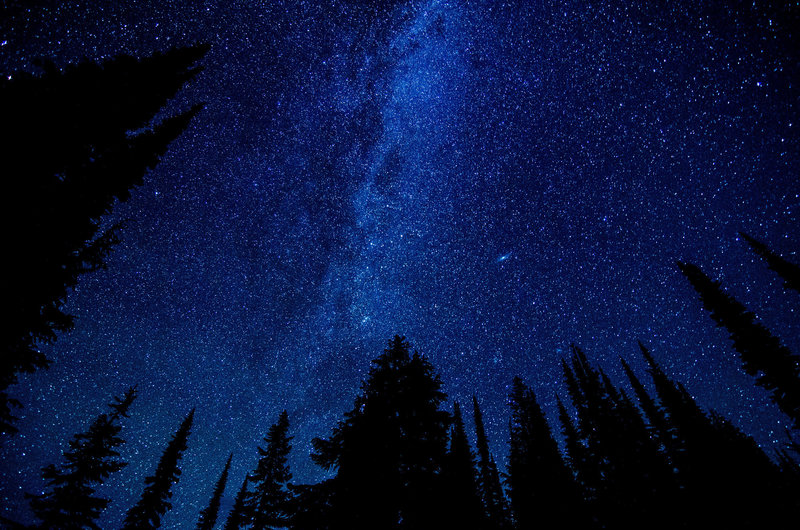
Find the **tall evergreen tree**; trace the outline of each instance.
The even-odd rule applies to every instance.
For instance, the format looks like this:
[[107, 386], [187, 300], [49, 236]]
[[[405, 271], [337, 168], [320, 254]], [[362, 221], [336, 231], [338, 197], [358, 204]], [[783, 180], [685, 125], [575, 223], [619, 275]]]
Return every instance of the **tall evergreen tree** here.
[[394, 336], [384, 354], [373, 361], [373, 365], [352, 410], [338, 423], [329, 439], [314, 439], [314, 461], [327, 469], [336, 468], [338, 472], [332, 483], [330, 526], [335, 529], [423, 529], [440, 527], [442, 507], [437, 503], [441, 470], [447, 449], [447, 429], [451, 415], [439, 408], [446, 396], [441, 390], [441, 381], [426, 358], [416, 353], [409, 355], [409, 346], [404, 337]]
[[502, 488], [498, 471], [493, 457], [490, 451], [484, 425], [483, 418], [476, 396], [473, 396], [473, 410], [476, 433], [476, 444], [478, 455], [478, 483], [479, 491], [484, 508], [487, 526], [490, 530], [510, 528], [509, 511]]
[[29, 497], [32, 510], [39, 521], [34, 528], [51, 529], [55, 528], [67, 530], [78, 529], [100, 529], [96, 521], [111, 500], [96, 494], [96, 488], [112, 474], [127, 465], [120, 457], [117, 448], [125, 442], [119, 435], [121, 428], [119, 420], [128, 417], [128, 410], [136, 396], [135, 388], [129, 388], [122, 398], [116, 397], [109, 405], [111, 412], [99, 415], [92, 424], [87, 432], [78, 434], [69, 442], [70, 450], [63, 454], [65, 463], [57, 466], [52, 464], [43, 468], [42, 476], [47, 483], [47, 491], [41, 495]]
[[714, 321], [728, 330], [735, 349], [740, 355], [744, 370], [750, 375], [755, 377], [756, 383], [771, 393], [772, 400], [786, 414], [791, 418], [795, 429], [800, 429], [800, 359], [791, 352], [761, 324], [756, 322], [754, 314], [750, 312], [740, 303], [722, 290], [719, 283], [710, 279], [695, 265], [678, 262], [678, 266], [700, 296], [702, 303]]
[[264, 530], [270, 528], [282, 528], [288, 526], [290, 519], [290, 504], [291, 496], [287, 486], [292, 476], [287, 461], [291, 447], [290, 442], [292, 437], [288, 436], [289, 420], [285, 409], [281, 414], [277, 423], [271, 426], [265, 439], [266, 449], [258, 448], [260, 458], [255, 471], [251, 475], [251, 481], [253, 485], [253, 491], [248, 494], [246, 501], [247, 511], [253, 530]]
[[747, 234], [740, 232], [742, 237], [754, 251], [766, 261], [770, 269], [777, 273], [784, 281], [784, 288], [791, 289], [800, 292], [800, 266], [788, 261], [770, 249], [763, 243], [753, 238]]
[[224, 492], [233, 455], [231, 454], [228, 459], [220, 477], [215, 486], [209, 505], [201, 511], [196, 530], [212, 530], [216, 524], [222, 496]]
[[[675, 443], [675, 438], [673, 430], [668, 421], [666, 415], [657, 402], [647, 391], [628, 363], [624, 359], [620, 358], [621, 364], [631, 385], [648, 422], [650, 433], [657, 441], [667, 455], [674, 455], [677, 450]], [[645, 349], [641, 342], [639, 344], [640, 348]]]
[[145, 487], [142, 497], [127, 513], [122, 530], [137, 530], [154, 529], [160, 527], [162, 516], [173, 507], [169, 501], [172, 496], [172, 485], [178, 482], [181, 472], [178, 466], [183, 453], [186, 449], [195, 411], [192, 409], [171, 439], [160, 459], [154, 475], [145, 478]]
[[246, 512], [247, 511], [246, 502], [248, 495], [248, 483], [250, 479], [249, 475], [244, 478], [241, 486], [235, 498], [233, 507], [228, 515], [224, 526], [224, 530], [238, 530], [246, 525], [248, 519]]
[[[639, 411], [623, 391], [615, 387], [604, 372], [591, 366], [583, 352], [574, 345], [571, 367], [565, 366], [567, 386], [578, 414], [576, 433], [578, 437], [578, 455], [572, 459], [577, 465], [578, 476], [583, 479], [586, 493], [594, 506], [594, 510], [603, 522], [610, 527], [625, 527], [638, 524], [677, 489], [677, 484], [673, 481], [667, 459], [651, 436]], [[654, 525], [664, 524], [663, 516]]]
[[144, 175], [158, 163], [171, 141], [181, 134], [200, 107], [154, 122], [155, 118], [178, 90], [201, 71], [195, 64], [207, 52], [207, 46], [193, 46], [156, 54], [142, 59], [122, 55], [99, 64], [87, 61], [60, 69], [46, 63], [40, 75], [18, 73], [0, 78], [0, 109], [6, 134], [0, 148], [5, 177], [0, 202], [6, 258], [0, 291], [7, 306], [15, 309], [5, 315], [0, 338], [0, 433], [15, 433], [12, 409], [20, 405], [8, 395], [7, 388], [17, 382], [18, 374], [47, 367], [49, 362], [36, 345], [55, 340], [57, 332], [70, 330], [74, 319], [62, 310], [68, 293], [82, 274], [105, 266], [106, 256], [117, 239], [120, 224], [104, 228], [103, 216], [110, 213], [116, 201], [128, 200], [131, 188], [141, 183]]
[[481, 528], [483, 513], [481, 506], [481, 501], [477, 488], [475, 462], [475, 456], [470, 446], [466, 433], [459, 403], [455, 401], [454, 405], [453, 420], [450, 432], [450, 447], [442, 467], [442, 493], [445, 515], [449, 527], [456, 528]]
[[660, 405], [668, 423], [667, 432], [660, 433], [663, 439], [674, 439], [671, 446], [671, 461], [678, 470], [678, 478], [685, 496], [674, 508], [677, 516], [696, 522], [698, 526], [709, 526], [748, 528], [782, 527], [778, 523], [790, 512], [795, 501], [790, 498], [789, 493], [775, 466], [755, 441], [718, 414], [705, 412], [681, 383], [671, 380], [644, 346], [640, 344], [642, 353], [648, 363]]
[[565, 463], [545, 417], [537, 401], [533, 390], [526, 386], [518, 376], [513, 379], [510, 401], [512, 412], [510, 427], [510, 441], [508, 482], [511, 507], [517, 529], [552, 529], [564, 527], [585, 527], [588, 521], [584, 518], [582, 501], [578, 487], [571, 472]]

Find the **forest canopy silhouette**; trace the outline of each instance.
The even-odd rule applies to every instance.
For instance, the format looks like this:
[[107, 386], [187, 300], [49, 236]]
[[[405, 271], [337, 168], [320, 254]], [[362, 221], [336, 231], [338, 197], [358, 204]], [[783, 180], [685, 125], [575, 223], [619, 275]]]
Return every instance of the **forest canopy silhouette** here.
[[[731, 338], [723, 347], [733, 350], [753, 384], [763, 388], [791, 425], [783, 450], [771, 455], [729, 419], [705, 406], [664, 367], [662, 352], [650, 350], [644, 336], [637, 348], [647, 372], [637, 374], [628, 355], [618, 360], [627, 381], [619, 383], [592, 361], [591, 345], [572, 345], [561, 366], [565, 393], [557, 400], [557, 423], [549, 420], [534, 388], [521, 376], [509, 381], [508, 461], [499, 463], [487, 432], [480, 388], [469, 404], [448, 401], [442, 379], [426, 352], [418, 353], [403, 335], [394, 335], [372, 361], [351, 409], [343, 412], [332, 430], [314, 437], [310, 459], [329, 476], [316, 484], [295, 483], [288, 459], [293, 449], [292, 417], [281, 407], [267, 413], [262, 444], [253, 450], [258, 464], [231, 491], [230, 470], [238, 456], [227, 449], [220, 453], [219, 476], [198, 512], [196, 528], [332, 530], [472, 528], [478, 530], [521, 530], [567, 528], [795, 528], [800, 508], [800, 359], [751, 312], [697, 266], [679, 261], [677, 267], [700, 297], [684, 303], [700, 305]], [[195, 45], [142, 57], [119, 56], [99, 63], [87, 61], [61, 69], [44, 62], [38, 74], [17, 73], [0, 81], [0, 110], [6, 131], [2, 155], [8, 174], [3, 195], [8, 254], [1, 294], [13, 311], [3, 318], [0, 375], [0, 437], [19, 436], [14, 410], [25, 405], [12, 397], [20, 375], [49, 367], [50, 362], [38, 348], [73, 328], [73, 318], [63, 310], [68, 296], [83, 274], [104, 267], [125, 224], [103, 222], [119, 201], [125, 201], [202, 109], [201, 103], [173, 115], [164, 115], [166, 106], [201, 70], [208, 45]], [[106, 408], [68, 441], [68, 449], [41, 470], [42, 492], [28, 492], [29, 512], [1, 522], [11, 528], [70, 529], [99, 528], [103, 512], [114, 500], [101, 490], [125, 467], [126, 420], [137, 413], [137, 388], [107, 388], [111, 399]], [[181, 485], [182, 463], [192, 440], [196, 409], [187, 410], [150, 474], [142, 478], [140, 499], [127, 509], [122, 529], [159, 528]], [[798, 266], [745, 233], [742, 239], [783, 280], [783, 289], [798, 291]], [[462, 405], [472, 412], [465, 420]]]

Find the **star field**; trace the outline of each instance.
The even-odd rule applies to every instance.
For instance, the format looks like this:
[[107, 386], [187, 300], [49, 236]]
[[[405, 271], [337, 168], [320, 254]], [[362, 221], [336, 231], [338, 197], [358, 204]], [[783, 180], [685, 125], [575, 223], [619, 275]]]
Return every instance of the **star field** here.
[[797, 263], [800, 207], [797, 26], [797, 3], [663, 2], [644, 8], [623, 2], [475, 1], [365, 2], [326, 0], [236, 2], [64, 2], [12, 3], [1, 10], [0, 70], [8, 76], [44, 55], [59, 64], [126, 53], [140, 55], [200, 41], [212, 44], [201, 73], [173, 103], [175, 110], [203, 100], [207, 105], [127, 203], [119, 204], [109, 220], [131, 219], [105, 269], [84, 276], [68, 300], [67, 311], [77, 316], [76, 328], [44, 348], [53, 368], [26, 377], [11, 391], [24, 405], [17, 435], [1, 447], [3, 516], [29, 518], [23, 493], [40, 489], [39, 468], [56, 460], [71, 435], [83, 429], [112, 396], [137, 383], [140, 395], [123, 426], [123, 456], [131, 463], [104, 486], [113, 500], [103, 519], [112, 528], [135, 501], [168, 439], [190, 408], [198, 409], [165, 529], [193, 526], [230, 451], [235, 452], [223, 512], [241, 479], [256, 463], [256, 447], [283, 409], [288, 410], [294, 447], [290, 462], [296, 483], [316, 481], [326, 476], [308, 457], [314, 436], [325, 436], [352, 402], [372, 360], [395, 333], [402, 334], [439, 369], [450, 400], [480, 399], [495, 453], [502, 468], [508, 436], [507, 392], [514, 374], [529, 382], [554, 421], [556, 393], [564, 393], [559, 362], [574, 342], [621, 383], [620, 355], [643, 373], [635, 341], [649, 343], [655, 356], [704, 406], [717, 409], [768, 448], [783, 440], [785, 419], [743, 372], [725, 332], [716, 328], [674, 262], [689, 260], [717, 279], [795, 352], [800, 352], [798, 300], [736, 234], [743, 230]]

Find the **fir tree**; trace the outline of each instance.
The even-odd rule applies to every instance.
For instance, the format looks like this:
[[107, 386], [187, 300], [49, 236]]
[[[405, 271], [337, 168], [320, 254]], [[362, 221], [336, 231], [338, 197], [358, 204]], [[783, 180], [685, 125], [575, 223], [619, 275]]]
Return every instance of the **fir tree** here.
[[745, 372], [755, 377], [756, 383], [771, 393], [772, 400], [786, 414], [792, 419], [794, 428], [800, 428], [800, 360], [761, 324], [755, 321], [755, 316], [740, 303], [722, 290], [719, 283], [710, 279], [697, 266], [679, 262], [678, 266], [698, 293], [705, 308], [716, 323], [728, 330], [735, 349], [739, 353]]
[[477, 488], [475, 463], [475, 456], [468, 441], [459, 403], [455, 401], [454, 405], [453, 420], [450, 432], [450, 447], [442, 467], [442, 485], [443, 503], [445, 507], [445, 516], [451, 528], [479, 528], [483, 518], [483, 514], [480, 497]]
[[172, 496], [172, 485], [178, 482], [181, 472], [178, 466], [183, 453], [186, 449], [195, 411], [192, 409], [168, 444], [159, 461], [154, 475], [145, 478], [145, 487], [142, 497], [127, 513], [122, 530], [141, 530], [158, 528], [161, 522], [161, 518], [172, 506], [169, 500]]
[[103, 217], [110, 213], [116, 201], [128, 200], [131, 188], [141, 183], [146, 172], [155, 166], [170, 144], [187, 126], [200, 107], [152, 123], [175, 93], [201, 70], [193, 65], [206, 53], [207, 46], [195, 46], [158, 53], [140, 60], [123, 55], [98, 64], [87, 61], [60, 69], [46, 63], [40, 76], [20, 72], [0, 79], [0, 112], [7, 135], [0, 147], [0, 154], [6, 170], [0, 211], [5, 215], [4, 250], [13, 259], [8, 259], [0, 288], [4, 301], [15, 310], [4, 317], [0, 343], [0, 432], [15, 433], [13, 409], [20, 404], [8, 396], [7, 388], [17, 382], [18, 374], [47, 367], [49, 362], [36, 345], [54, 341], [57, 333], [72, 328], [73, 318], [62, 310], [68, 293], [82, 274], [105, 266], [106, 258], [122, 225], [103, 226]]
[[476, 434], [476, 444], [478, 455], [478, 484], [480, 496], [483, 504], [488, 528], [492, 530], [509, 528], [510, 524], [508, 509], [501, 485], [499, 474], [493, 457], [490, 451], [484, 426], [482, 414], [476, 397], [473, 395], [473, 409]]
[[247, 521], [246, 510], [247, 512], [246, 501], [248, 494], [248, 483], [250, 479], [249, 475], [244, 477], [244, 479], [240, 488], [235, 498], [233, 507], [227, 518], [224, 526], [224, 530], [237, 530], [243, 527]]
[[231, 454], [228, 459], [220, 477], [216, 484], [209, 504], [205, 509], [201, 511], [197, 526], [197, 530], [212, 530], [215, 525], [217, 519], [222, 496], [224, 492], [233, 455]]
[[777, 273], [784, 281], [784, 288], [791, 289], [800, 292], [800, 266], [788, 261], [770, 249], [761, 242], [744, 233], [740, 232], [742, 237], [754, 251], [766, 261], [770, 269]]
[[46, 488], [50, 491], [38, 496], [29, 496], [31, 508], [39, 521], [34, 528], [83, 529], [98, 529], [97, 520], [111, 500], [96, 495], [96, 488], [113, 473], [128, 465], [120, 459], [117, 448], [125, 442], [119, 435], [121, 428], [119, 420], [128, 417], [128, 410], [136, 396], [135, 388], [130, 388], [122, 398], [116, 397], [109, 406], [113, 412], [99, 415], [86, 432], [75, 435], [69, 443], [70, 450], [63, 454], [65, 463], [58, 466], [51, 464], [43, 469], [42, 476], [47, 483]]
[[438, 408], [446, 396], [441, 390], [441, 381], [426, 358], [416, 353], [409, 355], [409, 346], [404, 337], [394, 336], [384, 354], [375, 360], [353, 409], [338, 423], [329, 439], [314, 439], [314, 461], [327, 469], [336, 468], [338, 472], [332, 482], [330, 526], [335, 529], [415, 529], [436, 528], [441, 518], [442, 507], [436, 502], [440, 485], [439, 476], [447, 448], [447, 429], [450, 420], [449, 413]]
[[525, 385], [519, 377], [513, 379], [510, 401], [512, 412], [510, 427], [510, 441], [508, 482], [511, 507], [517, 528], [523, 530], [536, 528], [549, 529], [564, 527], [584, 527], [586, 523], [582, 516], [583, 508], [579, 490], [572, 474], [564, 461], [545, 417], [532, 390]]
[[253, 530], [264, 530], [268, 528], [287, 527], [290, 520], [290, 503], [291, 497], [287, 485], [292, 476], [287, 461], [291, 447], [290, 442], [292, 438], [288, 436], [289, 421], [287, 411], [282, 411], [277, 423], [271, 426], [265, 439], [266, 449], [258, 448], [260, 458], [256, 469], [251, 476], [253, 491], [247, 495], [246, 500], [247, 511]]

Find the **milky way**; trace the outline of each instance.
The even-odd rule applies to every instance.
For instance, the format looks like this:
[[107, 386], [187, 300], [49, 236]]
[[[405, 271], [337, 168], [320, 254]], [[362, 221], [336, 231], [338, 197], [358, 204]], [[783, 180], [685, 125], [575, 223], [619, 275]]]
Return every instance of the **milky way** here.
[[206, 108], [127, 202], [117, 206], [109, 221], [131, 219], [105, 270], [83, 276], [66, 307], [78, 317], [76, 328], [44, 348], [54, 367], [23, 379], [13, 392], [25, 405], [18, 435], [0, 449], [8, 479], [0, 487], [5, 515], [28, 518], [23, 492], [42, 488], [38, 468], [55, 460], [71, 435], [83, 429], [111, 396], [136, 383], [141, 393], [124, 428], [127, 468], [105, 486], [113, 499], [104, 523], [113, 527], [137, 497], [167, 440], [189, 408], [198, 408], [167, 528], [193, 525], [230, 450], [234, 452], [231, 483], [236, 484], [256, 464], [256, 446], [282, 410], [287, 408], [295, 441], [291, 462], [296, 483], [325, 477], [308, 459], [313, 436], [326, 436], [354, 398], [372, 360], [396, 332], [403, 335], [438, 368], [450, 398], [465, 403], [477, 393], [501, 466], [507, 449], [507, 391], [514, 374], [525, 377], [552, 418], [557, 393], [563, 393], [559, 362], [574, 342], [621, 383], [620, 355], [643, 373], [635, 342], [641, 339], [702, 404], [726, 414], [767, 447], [781, 440], [784, 420], [744, 372], [724, 332], [715, 328], [674, 262], [692, 261], [721, 282], [794, 350], [800, 351], [798, 301], [737, 236], [747, 231], [797, 264], [799, 200], [797, 9], [742, 5], [728, 9], [670, 1], [649, 9], [618, 2], [382, 2], [374, 9], [356, 1], [317, 2], [161, 2], [158, 8], [135, 2], [41, 2], [32, 7], [3, 7], [0, 67], [7, 76], [45, 55], [60, 65], [86, 57], [97, 59], [123, 53], [138, 55], [200, 41], [212, 44], [201, 75], [181, 92], [174, 109], [205, 100]]

